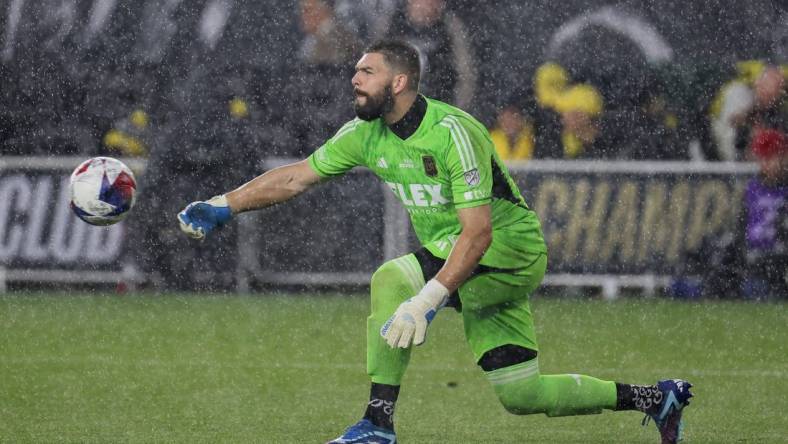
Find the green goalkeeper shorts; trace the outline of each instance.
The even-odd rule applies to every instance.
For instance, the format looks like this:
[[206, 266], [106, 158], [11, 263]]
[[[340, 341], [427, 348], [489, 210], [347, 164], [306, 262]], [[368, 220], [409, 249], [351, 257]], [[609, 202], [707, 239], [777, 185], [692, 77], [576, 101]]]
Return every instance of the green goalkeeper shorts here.
[[[538, 288], [546, 272], [547, 256], [542, 253], [536, 255], [530, 264], [520, 269], [512, 270], [502, 270], [480, 267], [474, 273], [458, 290], [466, 338], [473, 352], [476, 362], [488, 351], [507, 344], [517, 345], [537, 351], [538, 349], [533, 320], [529, 303], [531, 294]], [[443, 260], [433, 256], [422, 249], [415, 254], [421, 265], [425, 280], [432, 278], [443, 264]]]

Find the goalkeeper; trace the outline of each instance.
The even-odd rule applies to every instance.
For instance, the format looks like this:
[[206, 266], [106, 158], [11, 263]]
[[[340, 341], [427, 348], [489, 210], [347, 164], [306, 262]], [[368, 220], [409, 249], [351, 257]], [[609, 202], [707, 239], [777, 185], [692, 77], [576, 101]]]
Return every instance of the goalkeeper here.
[[268, 171], [229, 193], [189, 205], [177, 216], [182, 230], [198, 240], [225, 224], [236, 214], [269, 206], [290, 199], [323, 180], [339, 176], [356, 166], [365, 166], [382, 179], [399, 198], [407, 210], [423, 248], [383, 264], [371, 277], [371, 311], [367, 325], [367, 370], [371, 380], [370, 399], [363, 418], [332, 443], [396, 443], [393, 416], [401, 382], [414, 346], [424, 343], [428, 326], [438, 311], [450, 305], [462, 313], [466, 338], [475, 357], [505, 409], [514, 414], [542, 413], [557, 416], [598, 413], [604, 410], [639, 410], [654, 419], [664, 442], [679, 441], [682, 408], [688, 404], [690, 384], [680, 380], [665, 380], [645, 386], [623, 384], [575, 374], [541, 375], [538, 363], [538, 348], [528, 299], [545, 275], [547, 256], [540, 224], [496, 154], [485, 127], [462, 110], [418, 94], [420, 68], [418, 52], [411, 45], [397, 41], [381, 41], [368, 48], [357, 64], [352, 81], [356, 118], [339, 129], [334, 136], [305, 160]]

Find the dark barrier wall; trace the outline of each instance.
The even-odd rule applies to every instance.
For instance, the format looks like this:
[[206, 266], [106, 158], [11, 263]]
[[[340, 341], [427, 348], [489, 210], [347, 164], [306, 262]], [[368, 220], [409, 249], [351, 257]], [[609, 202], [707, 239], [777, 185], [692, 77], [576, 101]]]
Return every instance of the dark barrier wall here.
[[526, 172], [516, 175], [519, 185], [542, 221], [550, 256], [550, 271], [554, 273], [639, 274], [674, 274], [681, 268], [686, 255], [700, 248], [702, 243], [720, 236], [729, 228], [739, 210], [745, 174], [717, 174], [711, 171], [649, 173], [647, 167], [638, 172]]
[[[743, 186], [755, 169], [753, 164], [698, 164], [627, 162], [533, 162], [510, 168], [531, 207], [540, 215], [548, 245], [551, 273], [594, 274], [641, 274], [674, 275], [682, 270], [687, 254], [698, 250], [705, 241], [714, 240], [729, 230], [739, 209]], [[369, 171], [357, 171], [327, 183], [297, 199], [266, 210], [240, 216], [236, 251], [234, 238], [227, 238], [229, 252], [240, 251], [239, 270], [250, 272], [249, 279], [267, 281], [267, 274], [326, 273], [345, 277], [337, 281], [364, 283], [385, 258], [405, 253], [417, 247], [402, 207]], [[67, 177], [63, 167], [27, 169], [21, 166], [0, 171], [0, 266], [11, 269], [120, 271], [126, 265], [151, 260], [152, 251], [126, 248], [125, 223], [106, 228], [92, 227], [76, 219], [68, 205]], [[206, 272], [182, 251], [192, 248], [210, 250], [210, 245], [190, 241], [184, 237], [173, 240], [173, 255], [182, 262], [172, 269], [195, 274], [178, 279], [196, 279], [195, 275]], [[158, 214], [162, 221], [178, 236], [174, 214]], [[76, 164], [77, 160], [63, 162], [64, 166]]]

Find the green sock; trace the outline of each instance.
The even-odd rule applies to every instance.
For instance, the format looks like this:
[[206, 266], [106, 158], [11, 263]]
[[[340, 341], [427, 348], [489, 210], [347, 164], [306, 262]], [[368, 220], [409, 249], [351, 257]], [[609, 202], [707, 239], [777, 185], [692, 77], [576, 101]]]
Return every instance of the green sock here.
[[555, 375], [539, 375], [538, 360], [534, 360], [512, 366], [487, 372], [487, 376], [501, 402], [509, 412], [520, 415], [542, 413], [548, 416], [564, 416], [601, 413], [602, 409], [614, 409], [616, 405], [616, 383], [582, 375], [571, 374]]

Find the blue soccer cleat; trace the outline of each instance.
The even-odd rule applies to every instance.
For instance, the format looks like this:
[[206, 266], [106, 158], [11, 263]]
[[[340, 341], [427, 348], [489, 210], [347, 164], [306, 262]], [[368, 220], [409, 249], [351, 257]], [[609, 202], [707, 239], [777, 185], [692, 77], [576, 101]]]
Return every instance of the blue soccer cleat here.
[[682, 432], [683, 424], [681, 418], [683, 408], [689, 404], [689, 399], [693, 396], [689, 389], [693, 386], [689, 382], [675, 379], [676, 380], [662, 380], [657, 383], [657, 388], [662, 395], [661, 406], [658, 413], [653, 414], [649, 414], [644, 418], [643, 425], [646, 425], [649, 419], [653, 419], [660, 433], [662, 444], [674, 444], [682, 440]]
[[396, 444], [396, 436], [393, 430], [391, 430], [376, 426], [367, 419], [363, 419], [355, 424], [347, 428], [343, 435], [327, 443], [328, 444]]

